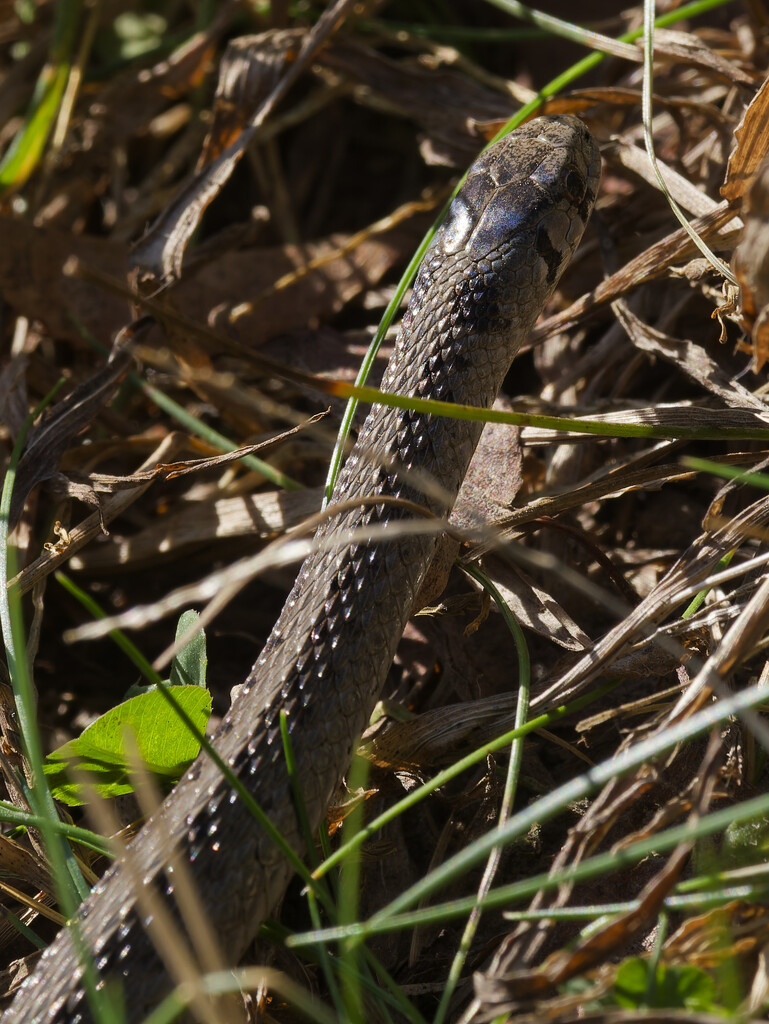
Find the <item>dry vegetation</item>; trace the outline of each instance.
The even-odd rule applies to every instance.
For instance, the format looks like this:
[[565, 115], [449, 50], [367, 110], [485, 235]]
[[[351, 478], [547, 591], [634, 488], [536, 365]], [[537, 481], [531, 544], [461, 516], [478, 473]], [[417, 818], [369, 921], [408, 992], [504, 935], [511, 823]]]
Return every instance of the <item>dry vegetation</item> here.
[[[498, 744], [385, 826], [363, 847], [358, 917], [379, 922], [366, 969], [384, 993], [386, 971], [400, 988], [391, 1020], [444, 1018], [571, 1020], [580, 1011], [611, 1020], [643, 1004], [698, 1014], [767, 1012], [769, 919], [764, 908], [769, 821], [761, 686], [766, 683], [768, 477], [725, 481], [723, 476], [762, 471], [769, 458], [765, 381], [769, 174], [748, 191], [769, 145], [763, 71], [769, 57], [769, 13], [761, 1], [722, 4], [656, 34], [653, 141], [671, 195], [742, 286], [739, 291], [699, 253], [673, 216], [643, 153], [641, 47], [624, 43], [540, 104], [541, 111], [579, 113], [601, 144], [605, 171], [597, 210], [578, 255], [509, 377], [501, 407], [524, 415], [517, 426], [489, 426], [454, 518], [471, 535], [459, 563], [482, 566], [524, 632], [517, 640], [496, 606], [457, 565], [439, 605], [412, 619], [387, 683], [385, 712], [366, 736], [366, 820], [514, 725], [527, 647], [531, 688], [529, 717], [542, 716], [506, 783], [509, 747]], [[318, 23], [320, 4], [76, 4], [22, 1], [0, 7], [1, 407], [5, 463], [29, 413], [61, 385], [27, 437], [10, 512], [43, 747], [52, 750], [123, 699], [139, 672], [110, 637], [67, 645], [63, 634], [93, 617], [53, 575], [61, 568], [106, 611], [145, 628], [131, 636], [150, 661], [170, 646], [180, 609], [205, 607], [212, 593], [194, 585], [289, 532], [317, 510], [344, 398], [402, 271], [474, 153], [539, 89], [590, 51], [521, 23], [483, 2], [344, 4], [339, 25]], [[209, 683], [218, 716], [259, 652], [295, 570], [278, 563], [236, 587], [206, 627]], [[492, 897], [449, 990], [445, 982], [467, 920], [443, 905], [477, 893], [502, 804], [510, 823], [492, 882]], [[50, 907], [56, 900], [39, 842], [0, 845], [1, 878]], [[297, 944], [253, 950], [331, 1003], [326, 978]], [[5, 686], [3, 762], [8, 804], [26, 810], [18, 732]], [[417, 925], [388, 930], [389, 902], [447, 862], [431, 893], [413, 893], [403, 908], [442, 906]], [[640, 28], [642, 12], [593, 3], [579, 13], [606, 37]], [[366, 983], [337, 1013], [350, 1019], [388, 1019]], [[311, 926], [297, 885], [285, 902], [283, 922], [300, 933]], [[53, 927], [9, 893], [6, 904], [47, 941]], [[31, 951], [9, 922], [1, 931], [5, 965]], [[529, 908], [552, 916], [511, 923], [501, 913]], [[292, 1020], [292, 1010], [266, 1002], [258, 1011]], [[589, 421], [571, 434], [547, 417]], [[552, 13], [573, 16], [572, 4], [548, 5]], [[369, 380], [378, 383], [387, 339]], [[695, 716], [714, 710], [712, 730]], [[248, 445], [237, 461], [218, 456]]]

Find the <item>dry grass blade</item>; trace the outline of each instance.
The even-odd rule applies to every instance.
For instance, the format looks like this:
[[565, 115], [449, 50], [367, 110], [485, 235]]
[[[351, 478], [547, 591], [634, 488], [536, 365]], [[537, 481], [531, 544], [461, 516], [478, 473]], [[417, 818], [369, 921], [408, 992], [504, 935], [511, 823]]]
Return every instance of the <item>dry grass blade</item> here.
[[[103, 526], [122, 513], [145, 492], [152, 482], [150, 478], [133, 488], [120, 491], [102, 504], [99, 512], [92, 514], [67, 533], [67, 541], [57, 549], [50, 549], [26, 566], [9, 582], [9, 586], [18, 586], [21, 593], [25, 593], [54, 571], [102, 531]], [[158, 462], [169, 458], [184, 446], [185, 440], [180, 434], [170, 434], [139, 468], [138, 473], [151, 473]]]
[[[476, 980], [476, 992], [479, 1005], [478, 1017], [483, 1020], [537, 997], [548, 997], [574, 975], [583, 975], [606, 960], [616, 948], [630, 943], [656, 920], [664, 900], [680, 877], [692, 852], [692, 841], [679, 845], [669, 859], [639, 893], [637, 906], [626, 914], [617, 916], [585, 938], [573, 950], [552, 955], [536, 970], [527, 967], [542, 949], [551, 926], [548, 922], [521, 926], [496, 955], [488, 973]], [[638, 805], [657, 779], [646, 768], [632, 778], [609, 784], [594, 802], [588, 814], [573, 831], [552, 869], [555, 876], [565, 864], [579, 863], [610, 829], [628, 807]], [[691, 808], [690, 822], [694, 827], [698, 818], [708, 810], [718, 777], [720, 742], [714, 733], [692, 788], [698, 794], [695, 805], [689, 800], [677, 802], [670, 816], [673, 820]], [[571, 894], [571, 886], [563, 886], [552, 904], [566, 903]], [[654, 832], [664, 824], [660, 815], [651, 827]], [[540, 909], [545, 900], [536, 899], [532, 909]]]
[[[769, 674], [769, 502], [760, 473], [767, 459], [769, 326], [768, 24], [758, 5], [706, 0], [674, 5], [657, 20], [654, 54], [643, 53], [640, 6], [584, 28], [507, 0], [414, 5], [332, 0], [320, 6], [279, 4], [58, 4], [5, 4], [0, 11], [0, 166], [18, 169], [1, 210], [0, 438], [9, 452], [29, 412], [62, 380], [56, 402], [31, 432], [13, 495], [18, 572], [9, 583], [29, 626], [14, 642], [33, 672], [44, 747], [56, 750], [120, 705], [152, 664], [211, 687], [216, 722], [257, 658], [312, 537], [339, 417], [383, 312], [400, 301], [398, 278], [457, 178], [515, 108], [581, 116], [600, 144], [604, 176], [596, 212], [572, 264], [509, 374], [499, 408], [528, 425], [489, 424], [450, 520], [429, 518], [410, 504], [398, 530], [448, 534], [450, 553], [433, 574], [447, 589], [409, 622], [362, 748], [370, 775], [352, 794], [340, 789], [308, 869], [322, 882], [308, 901], [296, 884], [248, 954], [242, 970], [219, 955], [194, 910], [146, 906], [178, 986], [157, 1021], [183, 1007], [213, 1023], [220, 993], [254, 984], [256, 1013], [287, 1024], [302, 1013], [315, 1020], [516, 1021], [760, 1019], [768, 1006], [766, 898], [768, 732], [759, 705]], [[27, 969], [11, 965], [48, 941], [61, 916], [31, 808], [28, 756], [0, 665], [4, 829], [31, 826], [1, 837], [3, 986]], [[653, 69], [650, 135], [665, 188], [740, 285], [726, 290], [675, 220], [643, 146], [644, 59]], [[492, 890], [481, 884], [481, 857], [496, 845], [509, 729], [523, 749], [510, 818], [524, 824], [500, 853]], [[525, 646], [531, 669], [530, 724], [514, 731], [519, 653]], [[322, 543], [365, 546], [394, 536], [391, 524]], [[78, 584], [82, 608], [49, 576], [62, 565]], [[445, 485], [409, 466], [402, 475], [432, 496]], [[207, 632], [192, 675], [185, 634]], [[502, 612], [461, 568], [492, 581]], [[394, 334], [388, 333], [370, 383], [376, 388]], [[713, 727], [710, 741], [692, 736], [697, 713]], [[168, 621], [193, 606], [203, 613], [193, 626]], [[473, 938], [458, 913], [473, 913]], [[101, 861], [84, 863], [89, 884]], [[524, 641], [510, 639], [511, 615]]]
[[708, 574], [726, 554], [743, 543], [746, 530], [753, 524], [763, 523], [769, 513], [769, 499], [760, 499], [713, 534], [702, 534], [678, 560], [676, 564], [645, 599], [599, 641], [594, 648], [556, 682], [532, 701], [533, 708], [538, 711], [573, 699], [639, 632], [649, 630], [655, 622], [672, 611], [704, 584]]

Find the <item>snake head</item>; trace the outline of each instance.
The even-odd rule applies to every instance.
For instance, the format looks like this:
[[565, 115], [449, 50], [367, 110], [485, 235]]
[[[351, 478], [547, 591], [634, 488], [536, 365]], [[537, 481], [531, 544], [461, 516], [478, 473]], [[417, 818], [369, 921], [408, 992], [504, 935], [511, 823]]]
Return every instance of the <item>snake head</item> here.
[[512, 253], [510, 263], [528, 262], [533, 258], [541, 264], [531, 282], [539, 287], [542, 274], [552, 289], [579, 242], [595, 201], [600, 178], [600, 155], [596, 144], [585, 125], [577, 118], [568, 114], [534, 119], [489, 147], [470, 168], [465, 182], [455, 198], [435, 243], [436, 249], [446, 255], [463, 255], [477, 261], [497, 261]]

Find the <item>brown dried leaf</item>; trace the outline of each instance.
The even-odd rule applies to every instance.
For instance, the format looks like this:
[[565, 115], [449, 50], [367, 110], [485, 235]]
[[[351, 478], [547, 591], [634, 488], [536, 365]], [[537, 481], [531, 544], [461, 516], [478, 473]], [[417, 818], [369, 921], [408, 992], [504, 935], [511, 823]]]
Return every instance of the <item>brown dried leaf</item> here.
[[53, 893], [53, 886], [50, 875], [41, 857], [9, 837], [0, 835], [0, 878], [5, 879], [12, 878], [21, 880], [38, 890], [43, 890], [49, 893]]
[[764, 159], [743, 198], [743, 216], [745, 226], [732, 260], [732, 266], [740, 287], [740, 303], [745, 325], [750, 331], [750, 345], [741, 344], [741, 348], [753, 354], [753, 372], [758, 374], [769, 358], [769, 159]]
[[[603, 501], [637, 489], [642, 490], [656, 489], [666, 483], [691, 478], [692, 472], [684, 469], [679, 465], [648, 466], [649, 452], [637, 458], [631, 458], [617, 465], [611, 464], [587, 482], [579, 485], [569, 485], [560, 493], [528, 499], [525, 505], [506, 513], [503, 518], [489, 525], [500, 535], [512, 535], [526, 525], [544, 516], [554, 517], [570, 509], [581, 507], [592, 501]], [[499, 536], [477, 544], [473, 553], [476, 558], [493, 549], [498, 540]], [[655, 448], [651, 454], [656, 457], [661, 452]], [[548, 437], [552, 442], [552, 432]]]
[[213, 120], [198, 161], [198, 172], [219, 157], [226, 148], [235, 143], [239, 135], [253, 118], [260, 105], [276, 86], [286, 65], [296, 60], [305, 33], [301, 30], [273, 30], [257, 35], [240, 36], [230, 41], [220, 61], [216, 93], [213, 106]]
[[692, 963], [704, 969], [710, 969], [726, 963], [733, 969], [735, 958], [744, 956], [750, 946], [754, 948], [765, 946], [769, 940], [769, 907], [757, 901], [749, 902], [736, 900], [712, 910], [688, 918], [670, 937], [664, 945], [665, 961], [677, 963]]
[[[398, 229], [367, 239], [351, 252], [346, 249], [348, 236], [336, 235], [318, 242], [233, 252], [222, 255], [216, 262], [200, 268], [164, 296], [188, 317], [235, 334], [248, 342], [249, 347], [256, 347], [273, 337], [307, 325], [315, 319], [325, 320], [337, 313], [350, 301], [375, 284], [414, 247], [414, 235], [406, 229]], [[271, 294], [271, 286], [276, 280], [313, 260], [319, 260], [319, 264], [310, 274], [297, 276], [290, 284]], [[269, 293], [269, 302], [248, 301]]]
[[528, 1000], [542, 996], [576, 976], [582, 974], [628, 945], [642, 930], [654, 921], [665, 899], [680, 876], [690, 853], [691, 844], [681, 844], [671, 856], [665, 866], [647, 885], [639, 895], [636, 908], [612, 919], [609, 923], [579, 942], [574, 950], [552, 954], [539, 969], [519, 970], [502, 974], [476, 975], [476, 993], [499, 1012], [504, 1008], [500, 1003], [500, 994], [511, 1001]]
[[582, 658], [558, 680], [537, 695], [531, 702], [532, 711], [538, 713], [573, 699], [620, 654], [627, 650], [627, 646], [640, 631], [650, 631], [654, 624], [680, 604], [682, 592], [687, 592], [700, 585], [727, 552], [742, 545], [746, 539], [746, 530], [763, 523], [769, 513], [769, 498], [761, 498], [733, 516], [731, 520], [711, 532], [707, 532], [694, 541], [655, 588], [613, 628]]
[[[336, 235], [327, 240], [304, 245], [238, 250], [224, 254], [214, 262], [199, 268], [164, 297], [186, 313], [188, 318], [231, 328], [229, 313], [239, 306], [242, 311], [236, 328], [253, 346], [315, 320], [328, 318], [359, 294], [374, 285], [412, 250], [419, 229], [405, 226], [367, 240], [350, 253], [346, 248], [348, 236]], [[127, 269], [127, 248], [119, 242], [76, 236], [51, 228], [36, 228], [26, 221], [0, 218], [4, 246], [0, 247], [0, 289], [6, 302], [19, 314], [42, 322], [52, 336], [82, 342], [81, 325], [103, 343], [133, 318], [127, 300], [66, 271], [73, 257], [86, 268], [94, 267], [116, 281], [125, 281]], [[268, 303], [251, 308], [243, 307], [244, 300], [269, 291], [275, 279], [320, 256], [324, 257], [324, 264], [273, 295]], [[148, 336], [149, 347], [164, 342], [159, 327]]]
[[766, 415], [766, 405], [760, 397], [755, 395], [723, 370], [702, 346], [691, 340], [675, 338], [651, 327], [639, 319], [622, 299], [613, 304], [615, 314], [636, 347], [644, 351], [660, 357], [676, 366], [688, 377], [698, 383], [721, 400], [729, 407], [738, 410], [755, 410], [760, 422]]
[[[518, 1002], [545, 996], [568, 980], [611, 958], [652, 925], [672, 887], [679, 879], [691, 852], [694, 840], [679, 843], [665, 865], [642, 889], [632, 910], [619, 914], [568, 949], [551, 954], [540, 967], [533, 969], [518, 964], [528, 964], [542, 946], [546, 929], [528, 929], [525, 922], [516, 934], [504, 941], [489, 970], [475, 978], [477, 996], [485, 1003], [485, 1011], [499, 1013]], [[583, 819], [571, 831], [566, 845], [557, 856], [552, 873], [580, 862], [588, 850], [596, 847], [612, 823], [646, 791], [658, 774], [641, 767], [632, 779], [616, 779], [609, 782]], [[713, 733], [699, 772], [687, 787], [696, 794], [689, 817], [689, 824], [692, 830], [711, 805], [720, 765], [720, 738]], [[550, 905], [564, 905], [574, 884], [566, 882], [550, 898]], [[682, 811], [682, 803], [673, 797], [670, 814]], [[528, 933], [531, 939], [530, 947], [525, 953], [521, 950]], [[659, 830], [664, 820], [658, 819], [648, 827]], [[544, 899], [535, 897], [533, 906], [541, 907]]]
[[132, 318], [127, 303], [108, 294], [88, 283], [65, 275], [64, 266], [73, 255], [88, 265], [95, 265], [115, 278], [124, 279], [127, 269], [127, 250], [125, 245], [87, 236], [79, 237], [57, 229], [36, 227], [28, 221], [4, 216], [0, 221], [3, 243], [0, 247], [0, 285], [5, 301], [18, 313], [44, 324], [51, 336], [81, 342], [82, 335], [78, 325], [82, 324], [103, 344]]
[[[140, 285], [151, 291], [181, 277], [183, 260], [187, 245], [207, 207], [220, 192], [261, 125], [307, 67], [317, 51], [340, 26], [357, 0], [334, 0], [307, 34], [298, 56], [283, 76], [279, 78], [246, 127], [233, 143], [183, 187], [132, 252], [131, 262], [132, 272]], [[272, 66], [275, 54], [268, 64]]]
[[[713, 212], [719, 204], [702, 191], [687, 177], [657, 158], [657, 164], [663, 179], [673, 198], [681, 207], [694, 216], [702, 217]], [[613, 161], [623, 168], [638, 176], [654, 189], [659, 191], [659, 184], [646, 151], [630, 139], [618, 138], [602, 148], [602, 156], [609, 161]], [[741, 229], [740, 218], [735, 217], [723, 230], [729, 231]]]
[[753, 373], [758, 374], [769, 361], [769, 307], [764, 307], [756, 318], [751, 333], [750, 343], [739, 342], [737, 347], [740, 351], [744, 351], [752, 356], [752, 367]]
[[[127, 332], [117, 339], [107, 364], [89, 379], [81, 383], [64, 399], [45, 411], [36, 425], [31, 429], [18, 467], [11, 505], [10, 520], [11, 527], [18, 521], [27, 498], [33, 487], [58, 475], [59, 460], [74, 438], [91, 424], [93, 419], [104, 407], [132, 364], [132, 356], [127, 348], [131, 335]], [[98, 501], [74, 484], [75, 496], [98, 505]]]
[[449, 68], [438, 70], [433, 59], [430, 66], [394, 60], [351, 40], [337, 42], [321, 54], [319, 63], [343, 75], [360, 86], [355, 98], [364, 103], [386, 104], [403, 116], [417, 121], [427, 133], [427, 142], [422, 145], [422, 154], [428, 163], [465, 167], [490, 137], [479, 126], [508, 120], [512, 112], [509, 97], [494, 92], [465, 75]]
[[0, 374], [0, 422], [4, 423], [13, 435], [17, 435], [29, 411], [29, 405], [27, 397], [27, 379], [29, 356], [25, 353], [20, 353], [11, 357], [5, 367]]
[[374, 764], [385, 769], [420, 771], [451, 763], [463, 752], [476, 749], [514, 727], [518, 694], [506, 694], [488, 698], [449, 705], [425, 712], [408, 721], [398, 722], [363, 744], [362, 752]]
[[[9, 586], [17, 586], [21, 595], [25, 594], [88, 543], [112, 520], [128, 508], [150, 485], [151, 481], [145, 481], [133, 489], [121, 491], [105, 500], [101, 505], [100, 511], [89, 516], [79, 524], [68, 529], [68, 543], [60, 547], [52, 546], [9, 581]], [[144, 463], [141, 469], [150, 469], [159, 461], [170, 458], [187, 444], [187, 439], [181, 433], [173, 433], [167, 436]]]
[[736, 144], [728, 160], [725, 181], [720, 190], [726, 200], [735, 201], [743, 195], [752, 181], [769, 150], [769, 135], [766, 131], [766, 126], [769, 119], [769, 78], [767, 78], [749, 104], [740, 123], [734, 132]]
[[[598, 105], [604, 106], [610, 111], [620, 107], [638, 108], [641, 104], [641, 90], [629, 87], [608, 86], [573, 90], [565, 96], [557, 96], [547, 99], [540, 113], [547, 114], [572, 113], [579, 114]], [[674, 113], [688, 114], [693, 113], [706, 118], [716, 127], [723, 129], [732, 124], [722, 110], [712, 103], [706, 103], [699, 97], [695, 100], [689, 100], [684, 97], [670, 97], [656, 93], [653, 97], [654, 110], [664, 109]], [[592, 117], [586, 117], [587, 122], [592, 122]]]
[[213, 58], [218, 41], [239, 11], [239, 4], [233, 0], [226, 0], [217, 7], [216, 15], [206, 29], [192, 35], [169, 54], [150, 68], [133, 69], [112, 79], [91, 103], [88, 114], [89, 151], [98, 146], [101, 152], [110, 151], [116, 144], [124, 144], [137, 134], [144, 132], [154, 117], [168, 107], [169, 103], [187, 95], [200, 84]]
[[[640, 425], [668, 428], [683, 427], [715, 431], [723, 429], [766, 429], [766, 421], [758, 410], [734, 408], [714, 409], [682, 401], [674, 404], [662, 404], [652, 407], [618, 410], [607, 413], [592, 413], [585, 417], [593, 423]], [[596, 443], [598, 435], [530, 427], [523, 427], [523, 440], [526, 445], [551, 443], [556, 439], [561, 443]], [[687, 364], [690, 369], [699, 370], [696, 351], [692, 363]], [[749, 403], [755, 406], [755, 398]], [[683, 342], [684, 349], [687, 343]]]
[[706, 72], [730, 85], [737, 84], [749, 89], [755, 88], [758, 78], [757, 72], [748, 72], [741, 66], [709, 46], [696, 35], [678, 30], [656, 28], [654, 40], [654, 58], [669, 58], [673, 63], [682, 63]]
[[579, 652], [589, 650], [593, 645], [591, 638], [578, 626], [555, 598], [521, 570], [502, 559], [492, 555], [485, 559], [485, 569], [521, 625], [530, 629], [567, 650]]

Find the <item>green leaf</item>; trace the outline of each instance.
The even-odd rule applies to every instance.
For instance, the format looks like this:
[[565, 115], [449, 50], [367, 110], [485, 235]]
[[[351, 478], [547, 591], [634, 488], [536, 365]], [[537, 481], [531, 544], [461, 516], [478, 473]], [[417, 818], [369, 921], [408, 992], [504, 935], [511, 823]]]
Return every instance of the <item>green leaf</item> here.
[[721, 846], [719, 864], [722, 869], [732, 869], [766, 863], [769, 858], [769, 820], [763, 816], [743, 822], [734, 823], [726, 829]]
[[[170, 675], [170, 682], [172, 686], [191, 685], [205, 687], [206, 683], [207, 661], [206, 640], [204, 631], [200, 629], [192, 637], [186, 645], [173, 660]], [[192, 610], [187, 610], [180, 616], [177, 626], [175, 639], [177, 641], [196, 625], [199, 619], [198, 613]]]
[[[177, 781], [198, 753], [199, 745], [158, 691], [154, 690], [132, 698], [103, 715], [78, 737], [59, 748], [46, 759], [44, 770], [55, 798], [71, 805], [82, 804], [85, 799], [81, 784], [69, 780], [67, 770], [74, 766], [102, 796], [112, 797], [133, 791], [129, 763], [124, 747], [125, 729], [132, 730], [141, 757], [147, 769], [169, 783]], [[211, 713], [211, 694], [200, 685], [170, 687], [174, 698], [202, 732]]]
[[168, 21], [162, 15], [149, 11], [142, 13], [124, 11], [110, 20], [99, 33], [97, 41], [97, 51], [101, 59], [109, 63], [129, 61], [153, 52], [162, 45], [168, 32]]
[[618, 969], [614, 984], [614, 998], [617, 1004], [624, 1007], [639, 1007], [645, 1005], [647, 988], [649, 981], [649, 971], [646, 962], [639, 958], [631, 958], [622, 963]]
[[613, 995], [617, 1005], [628, 1008], [648, 1008], [685, 1009], [690, 1011], [713, 1012], [716, 1008], [716, 981], [704, 971], [694, 966], [670, 967], [659, 965], [653, 974], [648, 962], [640, 958], [630, 958], [620, 965], [614, 982]]

